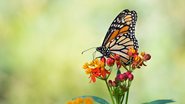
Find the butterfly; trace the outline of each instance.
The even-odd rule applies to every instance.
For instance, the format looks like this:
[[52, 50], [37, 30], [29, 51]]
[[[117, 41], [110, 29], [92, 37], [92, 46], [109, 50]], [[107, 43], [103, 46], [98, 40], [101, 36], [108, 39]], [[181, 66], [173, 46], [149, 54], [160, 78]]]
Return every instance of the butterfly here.
[[120, 56], [122, 64], [124, 65], [128, 65], [131, 60], [129, 57], [127, 53], [130, 48], [134, 48], [136, 50], [139, 48], [137, 39], [135, 37], [135, 27], [137, 19], [137, 13], [133, 10], [134, 11], [129, 11], [127, 8], [120, 13], [118, 15], [113, 21], [108, 30], [101, 46], [96, 48], [96, 51], [100, 52], [104, 57], [111, 57], [115, 55], [116, 54]]

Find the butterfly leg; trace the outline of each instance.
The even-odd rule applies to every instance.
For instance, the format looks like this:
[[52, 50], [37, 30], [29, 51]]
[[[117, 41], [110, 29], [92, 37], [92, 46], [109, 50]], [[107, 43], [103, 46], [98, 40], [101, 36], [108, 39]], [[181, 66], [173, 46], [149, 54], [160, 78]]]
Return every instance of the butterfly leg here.
[[121, 62], [123, 67], [128, 71], [129, 71], [129, 70], [126, 66], [122, 60]]

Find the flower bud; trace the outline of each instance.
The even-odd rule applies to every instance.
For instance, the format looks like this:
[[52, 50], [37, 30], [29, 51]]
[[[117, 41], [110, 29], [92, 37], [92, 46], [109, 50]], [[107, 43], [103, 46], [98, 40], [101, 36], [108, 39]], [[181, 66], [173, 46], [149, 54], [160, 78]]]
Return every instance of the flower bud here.
[[136, 51], [134, 48], [129, 48], [128, 52], [126, 53], [131, 57], [135, 56], [133, 55], [138, 55], [137, 49]]
[[108, 83], [109, 86], [112, 86], [112, 80], [109, 80]]
[[135, 69], [138, 63], [137, 62], [133, 62], [131, 67], [134, 69]]
[[115, 61], [114, 59], [110, 58], [108, 58], [107, 61], [106, 61], [108, 66], [113, 66]]
[[116, 61], [117, 68], [120, 69], [121, 67], [121, 62], [120, 61]]
[[113, 88], [114, 87], [116, 87], [116, 82], [114, 80], [112, 83]]
[[124, 73], [122, 74], [125, 80], [127, 80], [128, 77], [126, 73]]
[[132, 73], [128, 71], [127, 73], [126, 71], [126, 74], [129, 80], [133, 80], [134, 77]]
[[101, 57], [100, 61], [101, 60], [104, 64], [106, 61], [105, 57]]
[[146, 61], [150, 60], [151, 59], [151, 55], [150, 54], [146, 54], [143, 56], [143, 60]]
[[124, 73], [127, 75], [127, 76], [131, 74], [131, 73], [132, 72], [128, 71]]
[[142, 58], [145, 54], [145, 52], [141, 52], [141, 53]]
[[119, 74], [116, 76], [116, 80], [119, 81], [124, 81], [125, 79], [126, 78], [124, 74]]
[[134, 55], [134, 61], [139, 62], [141, 59], [141, 57], [137, 55]]
[[132, 56], [132, 52], [130, 51], [128, 51], [128, 56], [132, 57], [130, 56]]
[[130, 74], [128, 77], [129, 80], [133, 80], [134, 77], [133, 74]]
[[115, 60], [118, 61], [120, 60], [120, 56], [117, 54], [115, 54], [114, 57]]

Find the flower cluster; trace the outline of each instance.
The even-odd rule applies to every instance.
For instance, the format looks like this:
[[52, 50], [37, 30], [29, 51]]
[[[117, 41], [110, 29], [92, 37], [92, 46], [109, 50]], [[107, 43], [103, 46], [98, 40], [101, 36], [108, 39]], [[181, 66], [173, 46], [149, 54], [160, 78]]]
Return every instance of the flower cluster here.
[[[126, 102], [127, 102], [129, 90], [131, 83], [134, 78], [133, 71], [137, 68], [141, 68], [141, 66], [146, 66], [145, 62], [151, 59], [151, 55], [144, 52], [138, 53], [138, 51], [133, 48], [129, 48], [127, 54], [128, 55], [130, 60], [129, 60], [127, 65], [124, 64], [123, 60], [121, 60], [120, 56], [116, 54], [112, 55], [111, 55], [107, 58], [105, 57], [97, 58], [93, 60], [89, 63], [85, 63], [83, 66], [84, 71], [91, 76], [88, 77], [91, 79], [90, 82], [96, 82], [96, 78], [100, 79], [105, 81], [112, 99], [113, 104], [115, 104], [114, 101], [117, 104], [122, 104], [124, 99], [124, 96], [126, 96]], [[109, 80], [109, 77], [115, 68], [117, 72], [114, 80]], [[113, 66], [117, 66], [117, 67], [113, 67]], [[124, 68], [126, 70], [123, 70]], [[123, 69], [122, 68], [123, 65]]]
[[87, 98], [89, 97], [85, 98], [77, 98], [66, 103], [69, 104], [93, 104], [93, 102], [94, 102], [92, 98]]
[[116, 54], [112, 55], [114, 56], [110, 56], [110, 58], [107, 58], [107, 61], [105, 57], [103, 57], [101, 58], [102, 62], [106, 63], [108, 67], [109, 66], [110, 67], [114, 65], [115, 64], [116, 64], [118, 69], [122, 67], [121, 66], [120, 56]]
[[132, 81], [134, 77], [132, 73], [129, 71], [126, 72], [122, 74], [120, 73], [119, 75], [118, 73], [114, 81], [110, 80], [108, 82], [110, 89], [113, 95], [117, 98], [123, 95], [125, 91], [126, 92], [130, 86], [130, 82]]
[[129, 57], [133, 60], [131, 64], [131, 65], [133, 69], [138, 68], [139, 68], [143, 65], [146, 66], [146, 64], [144, 62], [148, 61], [149, 59], [150, 61], [151, 55], [144, 52], [141, 52], [140, 54], [137, 52], [138, 51], [132, 48], [131, 47], [128, 51], [128, 53]]
[[83, 67], [85, 70], [86, 74], [87, 74], [91, 75], [88, 77], [92, 79], [91, 80], [90, 82], [95, 82], [96, 80], [96, 78], [105, 79], [107, 75], [109, 75], [110, 74], [109, 69], [108, 71], [105, 67], [105, 63], [101, 60], [97, 59], [94, 59], [93, 61], [89, 63], [85, 63], [83, 66]]
[[115, 81], [120, 82], [126, 81], [127, 79], [132, 81], [134, 77], [133, 78], [133, 74], [129, 71], [126, 72], [122, 74], [118, 74], [115, 79]]
[[[87, 75], [88, 74], [90, 75], [89, 78], [91, 78], [90, 82], [96, 82], [96, 78], [103, 79], [103, 80], [107, 79], [107, 78], [109, 75], [111, 71], [111, 67], [115, 64], [116, 64], [118, 69], [121, 68], [120, 56], [116, 54], [115, 55], [110, 57], [111, 58], [107, 58], [103, 57], [100, 59], [97, 58], [93, 60], [89, 63], [85, 63], [83, 66], [83, 70], [84, 68]], [[107, 65], [110, 68], [106, 68]]]

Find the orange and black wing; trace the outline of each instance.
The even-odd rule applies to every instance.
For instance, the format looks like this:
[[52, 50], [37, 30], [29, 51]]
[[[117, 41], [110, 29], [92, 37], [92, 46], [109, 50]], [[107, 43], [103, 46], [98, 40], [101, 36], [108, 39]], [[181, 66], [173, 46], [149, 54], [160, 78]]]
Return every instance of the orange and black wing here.
[[[117, 37], [119, 37], [117, 36], [121, 33], [125, 34], [128, 33], [129, 37], [134, 39], [135, 26], [137, 19], [137, 13], [134, 11], [130, 11], [127, 9], [124, 10], [120, 13], [119, 14], [113, 21], [108, 30], [105, 37], [103, 42], [102, 45], [102, 46], [106, 46], [109, 42]], [[137, 45], [138, 46], [134, 48], [136, 48], [139, 46]]]
[[119, 34], [119, 35], [118, 37], [114, 39], [109, 42], [109, 47], [108, 47], [112, 56], [114, 56], [114, 54], [118, 54], [120, 56], [121, 60], [123, 63], [124, 64], [126, 65], [129, 64], [130, 60], [131, 62], [129, 55], [128, 57], [128, 53], [127, 53], [130, 48], [138, 47], [137, 46], [136, 42], [137, 43], [138, 42], [133, 41], [133, 39], [129, 38], [128, 34]]
[[102, 45], [106, 47], [110, 50], [111, 54], [117, 54], [121, 56], [121, 60], [122, 60], [124, 64], [126, 64], [130, 61], [129, 57], [127, 53], [128, 49], [131, 48], [138, 49], [139, 46], [138, 45], [137, 39], [135, 37], [135, 27], [137, 19], [137, 13], [134, 11], [130, 11], [127, 9], [125, 10], [124, 10], [115, 18], [110, 27], [107, 33], [103, 43]]

